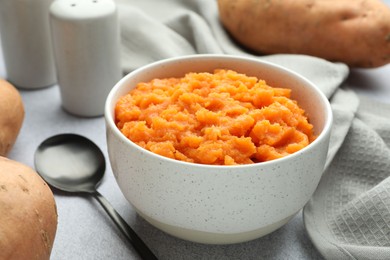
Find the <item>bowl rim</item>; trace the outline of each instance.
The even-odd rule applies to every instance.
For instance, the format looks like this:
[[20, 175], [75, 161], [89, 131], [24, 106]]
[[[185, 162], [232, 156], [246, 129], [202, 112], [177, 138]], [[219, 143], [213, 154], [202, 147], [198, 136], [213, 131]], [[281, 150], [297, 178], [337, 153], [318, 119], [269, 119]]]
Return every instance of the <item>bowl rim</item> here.
[[[236, 55], [222, 54], [193, 54], [159, 60], [140, 67], [128, 73], [113, 86], [106, 99], [104, 114], [106, 124], [106, 128], [110, 128], [115, 136], [127, 145], [129, 145], [143, 153], [155, 158], [155, 159], [165, 161], [169, 163], [185, 165], [193, 167], [202, 168], [234, 169], [258, 167], [260, 165], [271, 165], [280, 162], [293, 159], [303, 153], [307, 152], [311, 149], [318, 143], [322, 142], [330, 133], [333, 122], [333, 114], [329, 100], [321, 90], [313, 83], [308, 79], [300, 74], [290, 69], [263, 59]], [[307, 146], [296, 152], [287, 156], [269, 161], [262, 162], [251, 164], [227, 165], [216, 165], [187, 162], [166, 157], [152, 152], [139, 146], [123, 135], [114, 122], [115, 122], [112, 109], [117, 100], [113, 100], [117, 92], [126, 86], [126, 83], [129, 78], [140, 73], [145, 70], [148, 70], [161, 65], [179, 61], [187, 60], [190, 59], [204, 60], [211, 59], [242, 60], [259, 63], [285, 72], [304, 82], [312, 88], [317, 93], [319, 98], [324, 105], [326, 109], [325, 113], [326, 117], [324, 125], [322, 130], [315, 140]]]

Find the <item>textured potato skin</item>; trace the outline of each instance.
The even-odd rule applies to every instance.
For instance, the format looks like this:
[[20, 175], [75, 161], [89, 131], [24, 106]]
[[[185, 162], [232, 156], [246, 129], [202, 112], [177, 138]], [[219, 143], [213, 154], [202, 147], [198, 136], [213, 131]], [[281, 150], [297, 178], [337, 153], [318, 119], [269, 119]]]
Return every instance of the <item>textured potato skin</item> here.
[[18, 162], [8, 159], [4, 157], [0, 157], [0, 251], [0, 259], [15, 259], [44, 260], [49, 259], [55, 236], [57, 227], [57, 212], [54, 197], [49, 187], [33, 169]]
[[21, 129], [25, 114], [23, 102], [21, 97], [17, 89], [7, 81], [0, 79], [0, 156], [6, 156], [12, 148]]
[[262, 54], [289, 53], [296, 54], [305, 54], [320, 57], [332, 61], [342, 62], [352, 67], [372, 68], [381, 66], [390, 63], [390, 9], [382, 2], [378, 0], [305, 0], [296, 1], [292, 0], [218, 0], [219, 15], [222, 24], [234, 39], [239, 43], [253, 51]]

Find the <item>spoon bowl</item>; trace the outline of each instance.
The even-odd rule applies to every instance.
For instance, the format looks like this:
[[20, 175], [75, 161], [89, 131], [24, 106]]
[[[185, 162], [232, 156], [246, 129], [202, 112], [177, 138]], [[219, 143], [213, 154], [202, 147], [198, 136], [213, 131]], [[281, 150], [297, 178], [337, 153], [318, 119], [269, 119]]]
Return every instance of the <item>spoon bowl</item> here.
[[48, 138], [40, 144], [35, 154], [35, 166], [40, 175], [52, 186], [60, 190], [71, 192], [84, 192], [93, 193], [103, 177], [106, 167], [105, 158], [99, 147], [94, 143], [88, 139], [79, 135], [71, 134], [62, 134]]
[[35, 154], [35, 167], [37, 171], [46, 182], [51, 186], [60, 190], [68, 192], [88, 193], [94, 196], [128, 240], [143, 259], [158, 259], [153, 253], [124, 220], [104, 197], [97, 191], [97, 187], [102, 179], [106, 168], [105, 158], [102, 152], [98, 146], [90, 140], [82, 136], [74, 134], [61, 134], [49, 138], [43, 141], [38, 147]]

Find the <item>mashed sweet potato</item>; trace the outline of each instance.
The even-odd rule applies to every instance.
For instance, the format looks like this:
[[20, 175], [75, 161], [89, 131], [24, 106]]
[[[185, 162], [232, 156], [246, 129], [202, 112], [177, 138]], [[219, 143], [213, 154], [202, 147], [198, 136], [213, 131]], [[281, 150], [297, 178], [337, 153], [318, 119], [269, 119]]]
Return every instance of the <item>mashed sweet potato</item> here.
[[286, 88], [274, 88], [267, 85], [265, 81], [229, 70], [218, 69], [213, 73], [188, 73], [182, 78], [155, 79], [149, 82], [139, 83], [136, 88], [118, 100], [115, 109], [115, 118], [117, 126], [125, 136], [140, 146], [155, 153], [174, 159], [195, 163], [221, 165], [247, 164], [272, 160], [291, 154], [303, 148], [316, 138], [313, 132], [313, 126], [309, 123], [304, 110], [299, 107], [296, 101], [290, 99], [291, 90]]

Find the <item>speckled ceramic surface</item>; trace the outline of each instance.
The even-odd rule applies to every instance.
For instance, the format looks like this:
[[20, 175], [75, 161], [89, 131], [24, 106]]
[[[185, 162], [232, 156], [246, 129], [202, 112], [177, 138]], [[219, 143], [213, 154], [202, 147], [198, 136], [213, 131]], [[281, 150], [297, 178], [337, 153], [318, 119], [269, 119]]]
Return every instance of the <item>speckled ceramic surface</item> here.
[[[247, 241], [267, 234], [282, 226], [304, 206], [315, 190], [322, 174], [328, 147], [332, 118], [330, 106], [326, 98], [309, 81], [290, 71], [275, 65], [257, 60], [231, 56], [198, 55], [172, 59], [158, 62], [134, 71], [126, 76], [113, 88], [108, 97], [105, 110], [108, 152], [113, 172], [122, 192], [135, 209], [152, 224], [168, 233], [181, 238], [198, 242], [215, 244]], [[278, 160], [250, 165], [232, 166], [216, 166], [187, 163], [166, 158], [147, 151], [134, 144], [121, 134], [114, 124], [113, 116], [115, 103], [119, 97], [125, 94], [139, 82], [161, 77], [183, 76], [187, 72], [198, 72], [211, 71], [217, 68], [231, 69], [264, 79], [273, 87], [288, 87], [292, 89], [292, 95], [306, 111], [319, 136], [314, 142], [304, 149], [294, 154]]]

